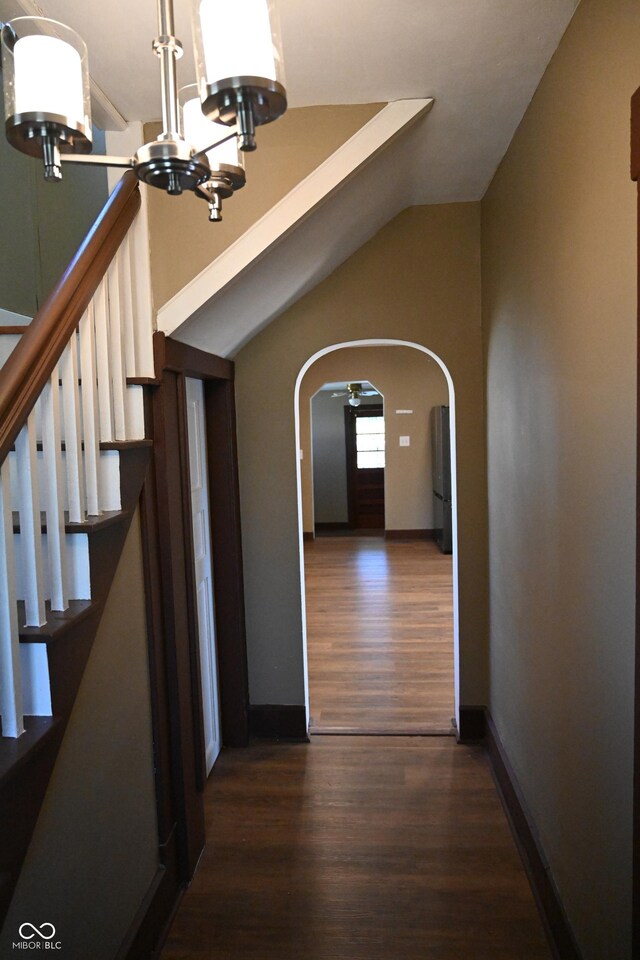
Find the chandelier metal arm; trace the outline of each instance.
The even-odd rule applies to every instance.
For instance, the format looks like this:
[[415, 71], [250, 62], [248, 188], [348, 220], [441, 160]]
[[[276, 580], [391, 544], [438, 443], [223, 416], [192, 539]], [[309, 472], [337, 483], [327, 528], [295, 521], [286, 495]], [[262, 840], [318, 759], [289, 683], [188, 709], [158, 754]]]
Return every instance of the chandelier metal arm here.
[[105, 167], [110, 167], [131, 168], [135, 167], [135, 160], [133, 157], [102, 155], [92, 154], [88, 155], [70, 154], [61, 154], [61, 159], [63, 163], [90, 165]]
[[235, 128], [230, 134], [214, 143], [203, 148], [197, 151], [195, 155], [197, 156], [206, 155], [208, 152], [213, 150], [223, 144], [237, 137], [237, 131]]

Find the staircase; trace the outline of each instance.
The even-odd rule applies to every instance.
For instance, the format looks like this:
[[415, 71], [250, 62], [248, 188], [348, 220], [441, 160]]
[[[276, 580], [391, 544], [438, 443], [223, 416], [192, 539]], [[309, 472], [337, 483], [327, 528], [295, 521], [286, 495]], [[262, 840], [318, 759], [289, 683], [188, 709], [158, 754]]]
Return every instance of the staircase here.
[[143, 283], [136, 284], [136, 250], [148, 245], [141, 220], [135, 220], [141, 199], [134, 174], [125, 174], [65, 274], [31, 324], [17, 333], [0, 330], [0, 348], [9, 357], [0, 371], [0, 734], [0, 921], [6, 913], [75, 698], [145, 476], [152, 441], [146, 440], [144, 385], [154, 379], [151, 308]]

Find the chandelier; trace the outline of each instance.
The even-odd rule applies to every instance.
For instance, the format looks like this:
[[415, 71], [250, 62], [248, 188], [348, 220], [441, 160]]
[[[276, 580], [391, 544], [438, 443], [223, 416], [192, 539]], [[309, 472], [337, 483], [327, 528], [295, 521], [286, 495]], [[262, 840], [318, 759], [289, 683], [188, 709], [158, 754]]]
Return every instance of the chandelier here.
[[175, 35], [173, 0], [158, 0], [158, 33], [152, 48], [159, 59], [162, 102], [162, 131], [156, 140], [143, 144], [131, 158], [92, 154], [91, 104], [87, 48], [81, 38], [65, 25], [43, 17], [19, 17], [0, 25], [4, 81], [5, 127], [8, 140], [19, 151], [43, 160], [45, 181], [56, 182], [62, 178], [62, 162], [133, 168], [139, 180], [176, 196], [189, 189], [208, 202], [211, 222], [221, 220], [221, 202], [246, 183], [242, 153], [256, 149], [255, 128], [284, 114], [287, 104], [274, 0], [234, 0], [231, 15], [228, 3], [221, 0], [192, 0], [192, 23], [197, 82], [178, 90], [177, 63], [184, 49]]

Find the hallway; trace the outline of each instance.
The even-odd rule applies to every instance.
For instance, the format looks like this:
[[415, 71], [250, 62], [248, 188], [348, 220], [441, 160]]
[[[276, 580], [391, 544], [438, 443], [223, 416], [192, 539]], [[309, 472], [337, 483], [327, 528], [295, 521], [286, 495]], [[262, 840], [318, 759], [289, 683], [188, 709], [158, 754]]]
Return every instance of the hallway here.
[[180, 906], [161, 957], [165, 960], [498, 960], [551, 960], [541, 923], [482, 749], [457, 745], [452, 737], [314, 737], [311, 744], [255, 744], [246, 750], [224, 750], [205, 789], [208, 842], [195, 877]]
[[[207, 844], [191, 888], [186, 892], [162, 954], [162, 960], [510, 960], [551, 960], [542, 926], [482, 748], [458, 745], [450, 734], [453, 705], [452, 562], [429, 541], [388, 542], [379, 537], [318, 538], [305, 549], [312, 731], [311, 744], [254, 742], [247, 750], [223, 750], [205, 790]], [[351, 732], [385, 732], [393, 736], [352, 736]], [[421, 731], [442, 736], [406, 736]], [[327, 729], [342, 736], [322, 735]]]
[[450, 733], [454, 714], [453, 655], [452, 558], [441, 553], [433, 540], [386, 541], [381, 537], [322, 537], [305, 544], [307, 628], [311, 732]]

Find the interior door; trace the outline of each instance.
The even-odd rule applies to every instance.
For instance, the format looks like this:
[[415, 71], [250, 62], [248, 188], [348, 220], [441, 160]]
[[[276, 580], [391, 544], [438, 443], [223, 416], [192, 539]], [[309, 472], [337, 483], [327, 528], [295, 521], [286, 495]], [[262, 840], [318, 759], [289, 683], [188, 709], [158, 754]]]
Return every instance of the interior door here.
[[345, 406], [345, 433], [347, 448], [347, 460], [349, 519], [350, 527], [354, 529], [385, 529], [384, 476], [385, 452], [385, 430], [382, 404], [355, 407]]
[[208, 775], [220, 751], [221, 743], [215, 626], [208, 482], [204, 388], [202, 380], [186, 378], [186, 386], [191, 502], [197, 606], [206, 764]]

